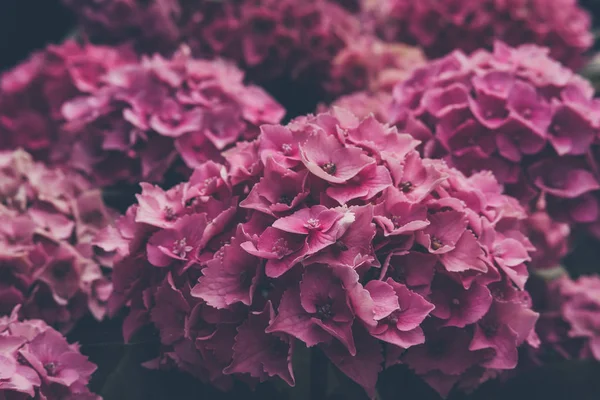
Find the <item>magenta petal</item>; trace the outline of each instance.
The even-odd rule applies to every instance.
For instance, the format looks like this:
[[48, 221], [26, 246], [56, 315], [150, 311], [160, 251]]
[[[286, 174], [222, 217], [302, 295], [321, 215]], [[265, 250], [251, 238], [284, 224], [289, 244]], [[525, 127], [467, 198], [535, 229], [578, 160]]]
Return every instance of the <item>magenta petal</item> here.
[[598, 129], [589, 118], [572, 108], [565, 105], [562, 105], [555, 110], [549, 130], [549, 139], [558, 154], [562, 156], [567, 154], [578, 155], [585, 153], [598, 134]]
[[356, 338], [357, 347], [356, 351], [356, 355], [350, 355], [345, 347], [336, 341], [329, 345], [322, 345], [323, 350], [332, 363], [350, 378], [363, 387], [369, 396], [373, 397], [375, 393], [378, 376], [382, 370], [383, 358], [381, 344], [367, 333], [364, 329], [357, 327], [353, 333]]
[[374, 308], [375, 308], [374, 302], [369, 293], [359, 281], [359, 275], [353, 268], [349, 268], [346, 266], [336, 266], [331, 268], [333, 268], [336, 276], [341, 280], [355, 315], [359, 319], [367, 326], [373, 326], [376, 324], [374, 316], [375, 314]]
[[307, 235], [306, 243], [308, 247], [308, 253], [313, 254], [336, 242], [341, 237], [354, 221], [354, 214], [345, 210], [329, 209], [320, 205], [309, 208], [300, 210], [290, 216], [281, 218], [275, 221], [271, 226], [286, 232]]
[[515, 82], [514, 76], [509, 71], [503, 71], [493, 70], [487, 72], [481, 76], [475, 76], [472, 81], [474, 86], [478, 91], [501, 98], [508, 98], [510, 92]]
[[510, 94], [508, 98], [508, 108], [519, 120], [532, 129], [542, 135], [546, 132], [552, 117], [552, 110], [549, 104], [538, 95], [534, 87], [521, 81], [516, 81], [513, 86]]
[[17, 371], [17, 364], [15, 359], [11, 357], [10, 358], [0, 354], [0, 380], [10, 379]]
[[152, 321], [158, 329], [161, 336], [162, 343], [171, 345], [183, 337], [183, 332], [185, 317], [190, 310], [190, 306], [180, 291], [174, 288], [167, 282], [163, 282], [163, 285], [158, 288], [155, 295], [155, 299], [157, 306], [153, 308], [150, 314]]
[[361, 259], [364, 257], [375, 259], [372, 242], [376, 234], [375, 226], [372, 221], [373, 219], [373, 207], [369, 205], [361, 207], [353, 207], [349, 210], [355, 215], [355, 220], [345, 233], [332, 245], [318, 252], [310, 257], [307, 262], [349, 266], [354, 267], [357, 259]]
[[364, 287], [369, 293], [375, 305], [374, 311], [375, 315], [374, 316], [375, 320], [383, 319], [399, 308], [398, 303], [398, 298], [393, 288], [388, 283], [381, 281], [371, 281]]
[[269, 377], [278, 376], [291, 386], [295, 384], [291, 360], [293, 348], [293, 343], [288, 336], [264, 333], [274, 315], [272, 306], [269, 301], [263, 311], [251, 313], [248, 318], [238, 329], [233, 348], [233, 359], [230, 365], [223, 370], [225, 374], [237, 373], [247, 373], [263, 382]]
[[331, 337], [324, 331], [313, 323], [311, 317], [302, 307], [300, 301], [300, 293], [299, 289], [293, 288], [285, 292], [282, 298], [279, 306], [277, 315], [275, 316], [266, 330], [267, 334], [277, 332], [286, 333], [303, 341], [309, 347], [313, 346], [317, 344], [329, 341]]
[[394, 290], [398, 298], [399, 310], [396, 327], [400, 330], [408, 332], [417, 328], [427, 317], [434, 309], [436, 307], [420, 295], [408, 289], [407, 287], [388, 278], [387, 282]]
[[600, 184], [592, 172], [588, 171], [575, 160], [571, 158], [566, 157], [564, 158], [549, 158], [541, 161], [531, 166], [529, 170], [535, 185], [542, 190], [557, 197], [570, 199], [578, 197], [588, 192], [600, 189]]
[[[348, 133], [348, 137], [352, 143], [359, 147], [367, 149], [377, 157], [374, 158], [401, 160], [405, 158], [406, 154], [415, 149], [419, 143], [411, 135], [398, 133], [396, 129], [381, 124], [371, 115], [365, 117], [355, 129], [351, 129]], [[346, 98], [350, 99], [352, 95]], [[358, 99], [359, 96], [354, 96]]]
[[447, 252], [458, 246], [458, 241], [463, 237], [468, 221], [464, 213], [457, 211], [444, 211], [428, 215], [429, 225], [423, 230], [424, 234], [422, 239], [418, 239], [421, 243], [428, 248], [430, 252], [438, 254]]
[[368, 200], [372, 198], [383, 190], [392, 185], [392, 181], [389, 171], [383, 166], [377, 166], [373, 164], [366, 167], [353, 178], [345, 184], [337, 186], [332, 186], [327, 189], [327, 194], [341, 205], [343, 205], [355, 199]]
[[501, 258], [506, 266], [510, 267], [514, 267], [531, 260], [526, 249], [519, 241], [509, 238], [497, 241], [494, 245], [494, 249], [493, 250], [495, 257]]
[[372, 336], [382, 341], [386, 342], [403, 349], [407, 349], [413, 346], [419, 345], [425, 343], [425, 336], [421, 327], [410, 330], [401, 330], [395, 329], [391, 326], [380, 333], [371, 332]]
[[438, 88], [428, 91], [422, 100], [422, 103], [431, 114], [438, 118], [443, 116], [450, 111], [469, 107], [468, 98], [468, 88], [462, 84], [456, 83], [444, 88]]
[[199, 278], [198, 284], [191, 291], [192, 296], [201, 298], [209, 305], [218, 309], [226, 308], [238, 302], [248, 306], [252, 304], [253, 295], [260, 275], [262, 271], [262, 263], [260, 259], [249, 254], [239, 246], [245, 239], [240, 227], [237, 234], [231, 239], [231, 243], [221, 248], [216, 257], [207, 262], [207, 266], [202, 271], [203, 276]]
[[507, 326], [500, 326], [498, 331], [493, 339], [487, 337], [478, 324], [475, 329], [473, 340], [469, 348], [472, 350], [493, 349], [495, 353], [491, 360], [484, 362], [484, 365], [489, 368], [504, 369], [512, 369], [516, 367], [518, 360], [518, 354], [516, 336], [514, 332]]
[[438, 262], [438, 258], [436, 255], [417, 252], [407, 252], [409, 251], [396, 254], [392, 253], [386, 261], [382, 272], [393, 278], [396, 282], [402, 282], [412, 289], [423, 288], [428, 289], [433, 279], [435, 271], [435, 267]]
[[445, 320], [444, 325], [463, 328], [481, 319], [488, 311], [492, 303], [492, 297], [489, 289], [482, 285], [474, 283], [467, 291], [460, 285], [444, 280], [440, 280], [438, 284], [447, 286], [446, 291], [441, 290], [441, 287], [434, 291], [432, 295], [432, 300], [436, 307], [431, 313], [441, 319]]
[[375, 160], [365, 155], [361, 149], [355, 147], [343, 146], [335, 137], [322, 134], [315, 134], [310, 137], [301, 147], [302, 160], [307, 169], [313, 174], [326, 181], [333, 183], [343, 183], [356, 176], [366, 166], [375, 162]]
[[471, 270], [486, 272], [488, 268], [484, 261], [484, 254], [483, 250], [471, 231], [464, 231], [457, 243], [455, 249], [447, 253], [441, 255], [440, 259], [447, 271], [454, 272], [459, 272]]
[[482, 93], [478, 93], [477, 99], [469, 98], [470, 109], [473, 113], [479, 123], [489, 129], [497, 129], [505, 123], [508, 116], [508, 111], [506, 107], [506, 101], [502, 99]]
[[165, 267], [170, 265], [173, 261], [174, 257], [170, 257], [167, 251], [163, 251], [162, 249], [169, 249], [160, 245], [157, 243], [172, 244], [177, 240], [177, 236], [176, 232], [168, 230], [164, 230], [156, 233], [152, 236], [148, 243], [146, 253], [147, 251], [148, 261], [153, 265], [159, 267]]

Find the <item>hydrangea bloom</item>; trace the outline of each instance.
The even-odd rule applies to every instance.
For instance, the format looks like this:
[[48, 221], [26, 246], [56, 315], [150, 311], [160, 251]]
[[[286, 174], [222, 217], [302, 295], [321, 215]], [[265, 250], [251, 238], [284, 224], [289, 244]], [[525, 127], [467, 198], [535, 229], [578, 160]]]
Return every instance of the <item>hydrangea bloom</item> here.
[[65, 337], [41, 320], [18, 320], [18, 307], [16, 307], [10, 316], [0, 317], [0, 397], [8, 399], [44, 399], [51, 400], [76, 399], [97, 400], [101, 398], [93, 394], [86, 388], [92, 374], [96, 370], [96, 366], [80, 353], [78, 344], [68, 344]]
[[317, 110], [321, 113], [329, 111], [335, 107], [345, 109], [351, 112], [359, 118], [362, 119], [372, 115], [379, 121], [384, 123], [389, 121], [389, 109], [392, 103], [392, 93], [380, 92], [373, 93], [364, 91], [357, 92], [339, 97], [329, 105], [325, 104], [319, 104]]
[[136, 203], [113, 227], [104, 232], [98, 246], [116, 253], [111, 311], [130, 305], [123, 331], [127, 339], [140, 327], [151, 322], [159, 331], [164, 350], [162, 356], [147, 365], [159, 368], [173, 365], [222, 388], [230, 387], [232, 373], [251, 381], [263, 381], [277, 376], [293, 386], [294, 378], [291, 362], [296, 341], [320, 348], [338, 368], [373, 394], [380, 369], [403, 362], [444, 395], [456, 385], [474, 386], [496, 372], [516, 367], [518, 346], [533, 339], [532, 330], [537, 317], [523, 288], [527, 279], [528, 241], [517, 228], [525, 213], [516, 200], [502, 194], [500, 185], [486, 172], [467, 177], [438, 160], [423, 159], [415, 149], [419, 142], [369, 117], [362, 120], [339, 108], [328, 113], [298, 118], [286, 126], [263, 125], [258, 140], [237, 145], [224, 153], [225, 165], [208, 162], [196, 169], [190, 180], [166, 191], [145, 183]]
[[109, 267], [107, 254], [95, 251], [92, 245], [93, 238], [99, 230], [104, 228], [112, 218], [112, 213], [104, 207], [100, 191], [91, 189], [89, 183], [77, 175], [47, 168], [42, 164], [33, 162], [31, 156], [23, 151], [0, 152], [0, 266], [0, 315], [8, 314], [17, 305], [22, 304], [21, 313], [27, 318], [39, 318], [65, 332], [82, 316], [89, 312], [99, 320], [105, 315], [106, 305], [113, 287], [108, 279], [108, 270], [101, 266]]
[[255, 86], [245, 86], [243, 73], [234, 66], [221, 60], [210, 61], [191, 58], [188, 48], [183, 47], [172, 58], [166, 59], [158, 55], [109, 71], [102, 79], [102, 84], [87, 96], [78, 97], [64, 104], [61, 110], [67, 122], [62, 139], [71, 146], [70, 165], [88, 175], [101, 186], [123, 181], [135, 182], [140, 180], [160, 182], [171, 167], [176, 168], [181, 161], [188, 167], [193, 168], [207, 160], [222, 160], [219, 152], [242, 138], [249, 139], [257, 136], [259, 124], [279, 122], [284, 114], [283, 108], [261, 89]]
[[423, 66], [426, 62], [425, 57], [420, 49], [399, 43], [386, 43], [365, 34], [356, 40], [349, 43], [337, 55], [332, 62], [330, 77], [325, 84], [330, 94], [337, 95], [363, 90], [374, 93], [379, 92], [391, 93], [394, 86], [408, 77], [415, 68]]
[[434, 0], [415, 1], [409, 0], [364, 0], [364, 7], [375, 21], [376, 28], [386, 40], [412, 43], [422, 46], [430, 57], [441, 57], [458, 48], [469, 53], [479, 48], [491, 47], [493, 39], [499, 39], [514, 46], [526, 43], [533, 43], [550, 48], [553, 57], [573, 67], [580, 67], [584, 60], [583, 55], [593, 44], [593, 36], [591, 32], [591, 16], [574, 0], [448, 0], [442, 2]]
[[591, 358], [600, 361], [600, 276], [584, 276], [574, 280], [566, 275], [539, 285], [532, 293], [539, 309], [541, 314], [537, 328], [542, 344], [538, 350], [532, 352], [534, 361], [541, 363], [545, 362], [549, 359], [584, 359]]
[[592, 161], [592, 146], [598, 135], [600, 124], [600, 108], [597, 100], [593, 100], [593, 90], [589, 83], [549, 57], [546, 49], [531, 45], [512, 48], [497, 41], [493, 53], [478, 51], [468, 57], [458, 50], [417, 70], [394, 89], [394, 103], [389, 117], [401, 129], [405, 129], [425, 142], [422, 150], [426, 156], [444, 157], [450, 164], [467, 174], [484, 169], [491, 169], [500, 182], [506, 185], [508, 193], [518, 197], [523, 204], [544, 204], [552, 218], [561, 222], [584, 225], [598, 221], [600, 206], [598, 167]]
[[102, 75], [108, 70], [135, 60], [133, 53], [126, 47], [114, 48], [79, 44], [74, 41], [69, 40], [60, 45], [52, 45], [42, 51], [35, 53], [26, 61], [0, 76], [0, 150], [23, 148], [39, 159], [46, 161], [60, 157], [61, 152], [57, 145], [62, 117], [60, 108], [64, 102], [74, 97], [97, 89]]
[[322, 82], [327, 78], [330, 64], [336, 54], [360, 32], [360, 24], [354, 16], [331, 0], [278, 0], [202, 1], [165, 0], [150, 2], [139, 0], [105, 0], [100, 3], [87, 0], [63, 0], [79, 16], [82, 26], [96, 39], [120, 42], [124, 40], [134, 40], [142, 51], [152, 53], [156, 51], [167, 53], [173, 50], [182, 42], [189, 43], [194, 55], [223, 57], [233, 60], [246, 72], [252, 81], [268, 86], [279, 99], [287, 96], [290, 101], [299, 96], [297, 91], [289, 94], [290, 86], [310, 96], [316, 90], [322, 93]]
[[547, 213], [543, 211], [536, 211], [529, 215], [524, 225], [527, 230], [526, 235], [531, 242], [535, 250], [531, 255], [532, 259], [529, 265], [530, 268], [537, 271], [556, 267], [560, 265], [562, 260], [568, 253], [570, 249], [569, 242], [571, 230], [568, 224], [553, 221]]
[[363, 36], [351, 43], [340, 52], [333, 62], [330, 77], [326, 84], [330, 93], [341, 95], [337, 97], [331, 104], [321, 104], [316, 108], [320, 112], [326, 112], [335, 107], [347, 109], [360, 119], [368, 117], [372, 114], [378, 121], [389, 122], [389, 109], [392, 102], [391, 94], [395, 85], [409, 77], [413, 70], [425, 64], [425, 59], [420, 49], [401, 44], [391, 44], [382, 42], [369, 36]]

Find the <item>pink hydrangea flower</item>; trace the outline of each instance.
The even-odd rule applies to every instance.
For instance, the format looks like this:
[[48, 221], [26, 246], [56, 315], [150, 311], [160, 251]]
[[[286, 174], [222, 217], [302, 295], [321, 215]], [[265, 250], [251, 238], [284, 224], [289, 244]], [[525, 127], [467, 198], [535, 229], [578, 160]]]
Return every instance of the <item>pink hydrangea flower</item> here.
[[498, 372], [515, 368], [517, 348], [528, 341], [533, 343], [533, 326], [537, 318], [523, 289], [531, 245], [519, 229], [526, 212], [516, 200], [503, 194], [501, 186], [489, 172], [466, 177], [440, 160], [423, 159], [416, 150], [420, 142], [370, 117], [362, 120], [338, 107], [327, 113], [297, 118], [286, 126], [264, 125], [257, 140], [227, 150], [223, 166], [210, 161], [200, 166], [190, 180], [167, 190], [144, 183], [138, 200], [116, 224], [99, 235], [98, 245], [108, 252], [115, 252], [114, 291], [110, 301], [111, 313], [126, 305], [131, 309], [123, 327], [126, 339], [147, 323], [158, 329], [165, 352], [148, 366], [165, 369], [169, 364], [224, 389], [232, 386], [232, 375], [251, 383], [278, 377], [289, 384], [295, 383], [292, 362], [297, 341], [309, 347], [316, 346], [343, 372], [373, 395], [380, 370], [404, 362], [443, 395], [454, 387], [473, 386]]
[[448, 0], [441, 3], [434, 0], [415, 2], [408, 0], [388, 0], [384, 1], [366, 0], [364, 4], [365, 11], [373, 20], [373, 24], [380, 35], [388, 40], [416, 44], [423, 47], [429, 57], [441, 57], [458, 48], [468, 53], [480, 48], [491, 47], [493, 40], [498, 39], [515, 46], [525, 43], [532, 43], [549, 47], [553, 57], [575, 68], [581, 66], [584, 60], [584, 54], [593, 44], [590, 15], [575, 0]]
[[374, 93], [381, 92], [391, 92], [395, 84], [407, 78], [413, 70], [424, 65], [426, 61], [421, 49], [398, 43], [386, 43], [365, 34], [356, 40], [351, 42], [336, 55], [332, 62], [331, 76], [326, 85], [328, 92], [334, 95], [364, 90]]
[[361, 34], [360, 20], [332, 0], [307, 0], [300, 3], [294, 0], [278, 0], [238, 1], [232, 2], [165, 0], [150, 4], [140, 0], [109, 0], [94, 5], [85, 0], [64, 0], [65, 4], [75, 11], [82, 27], [95, 40], [114, 42], [133, 41], [141, 52], [169, 54], [182, 43], [187, 43], [195, 56], [212, 57], [224, 57], [234, 62], [246, 72], [250, 80], [268, 88], [287, 108], [306, 107], [303, 103], [307, 101], [312, 109], [325, 92], [323, 85], [329, 78], [331, 65], [338, 52]]
[[41, 51], [33, 54], [28, 60], [0, 76], [0, 150], [23, 148], [39, 159], [57, 162], [62, 160], [65, 155], [64, 150], [59, 144], [61, 123], [64, 121], [61, 112], [61, 107], [63, 103], [77, 96], [96, 90], [100, 84], [101, 77], [109, 70], [130, 62], [134, 62], [136, 57], [128, 47], [123, 46], [114, 48], [87, 44], [81, 45], [73, 41], [69, 40], [60, 45], [52, 45]]
[[361, 119], [372, 115], [380, 122], [387, 122], [391, 119], [388, 115], [392, 100], [391, 93], [378, 92], [374, 93], [363, 91], [359, 91], [348, 95], [340, 96], [329, 105], [323, 104], [319, 104], [317, 109], [319, 113], [327, 112], [335, 107], [345, 109], [351, 112]]
[[2, 279], [0, 283], [0, 314], [8, 314], [17, 305], [22, 305], [19, 312], [27, 318], [39, 318], [63, 331], [70, 329], [77, 320], [88, 313], [101, 320], [106, 312], [106, 305], [112, 290], [112, 285], [109, 280], [111, 251], [105, 253], [94, 248], [93, 241], [96, 234], [111, 223], [115, 213], [105, 207], [101, 194], [79, 175], [57, 169], [50, 169], [40, 163], [34, 163], [31, 156], [22, 150], [12, 152], [0, 152], [0, 215], [2, 222], [0, 229], [0, 262], [2, 266]]
[[182, 163], [193, 169], [206, 160], [222, 160], [220, 151], [231, 146], [240, 139], [250, 139], [258, 135], [258, 125], [265, 123], [278, 123], [284, 114], [283, 108], [257, 86], [245, 86], [243, 73], [232, 65], [220, 60], [210, 61], [191, 58], [188, 48], [183, 47], [172, 58], [166, 59], [157, 55], [144, 59], [139, 63], [113, 69], [103, 77], [102, 84], [88, 96], [75, 98], [63, 105], [62, 112], [67, 122], [63, 139], [73, 148], [68, 164], [90, 176], [102, 186], [120, 181], [143, 181], [161, 182], [166, 172]]
[[542, 345], [535, 351], [530, 351], [532, 360], [537, 363], [543, 363], [556, 358], [557, 356], [561, 359], [590, 359], [600, 360], [600, 303], [599, 299], [600, 287], [600, 278], [596, 276], [582, 276], [575, 280], [565, 275], [555, 278], [548, 276], [545, 282], [540, 281], [531, 291], [540, 313], [540, 319], [537, 329]]
[[554, 268], [560, 265], [561, 259], [565, 257], [570, 249], [569, 236], [570, 238], [570, 228], [567, 224], [554, 221], [550, 218], [548, 214], [542, 211], [537, 211], [529, 216], [525, 223], [527, 231], [526, 236], [529, 238], [536, 250], [531, 255], [532, 260], [529, 264], [530, 268], [537, 270], [541, 270], [547, 268]]
[[508, 193], [513, 195], [534, 212], [541, 207], [541, 211], [547, 211], [554, 221], [582, 226], [590, 226], [598, 220], [600, 182], [594, 150], [600, 130], [600, 108], [589, 83], [549, 57], [547, 49], [531, 45], [512, 48], [500, 42], [496, 42], [493, 53], [481, 50], [467, 56], [458, 50], [417, 70], [394, 89], [394, 98], [389, 120], [424, 142], [420, 150], [425, 156], [445, 158], [449, 164], [468, 174], [483, 170], [492, 170], [499, 182], [505, 185]]
[[78, 344], [68, 344], [65, 337], [41, 320], [18, 320], [19, 307], [16, 307], [9, 316], [0, 318], [0, 396], [10, 398], [41, 398], [51, 400], [78, 398], [93, 399], [99, 400], [101, 398], [93, 394], [86, 388], [92, 374], [96, 370], [96, 366], [80, 353]]

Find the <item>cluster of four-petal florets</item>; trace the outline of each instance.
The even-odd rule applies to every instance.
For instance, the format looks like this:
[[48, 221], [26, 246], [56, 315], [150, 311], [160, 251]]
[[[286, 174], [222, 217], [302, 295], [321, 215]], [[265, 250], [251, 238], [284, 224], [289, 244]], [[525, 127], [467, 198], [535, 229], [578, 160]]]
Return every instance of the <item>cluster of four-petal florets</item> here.
[[166, 191], [145, 183], [137, 202], [115, 226], [98, 237], [98, 246], [117, 253], [114, 275], [115, 292], [109, 306], [114, 310], [127, 303], [132, 308], [123, 328], [127, 337], [150, 320], [160, 331], [162, 342], [168, 347], [155, 365], [170, 359], [181, 368], [223, 387], [229, 386], [232, 374], [247, 374], [261, 381], [276, 375], [293, 385], [291, 361], [295, 338], [310, 346], [319, 346], [339, 369], [372, 393], [381, 368], [405, 362], [442, 394], [457, 384], [476, 386], [492, 370], [514, 369], [517, 361], [517, 347], [526, 341], [535, 344], [533, 329], [536, 318], [523, 287], [528, 275], [525, 265], [531, 246], [519, 230], [525, 212], [514, 199], [504, 195], [491, 173], [480, 173], [468, 178], [438, 160], [423, 159], [415, 149], [419, 142], [369, 117], [361, 121], [346, 111], [336, 109], [330, 113], [298, 118], [286, 126], [266, 125], [257, 141], [237, 145], [224, 153], [227, 165], [208, 162], [196, 169], [190, 180]]

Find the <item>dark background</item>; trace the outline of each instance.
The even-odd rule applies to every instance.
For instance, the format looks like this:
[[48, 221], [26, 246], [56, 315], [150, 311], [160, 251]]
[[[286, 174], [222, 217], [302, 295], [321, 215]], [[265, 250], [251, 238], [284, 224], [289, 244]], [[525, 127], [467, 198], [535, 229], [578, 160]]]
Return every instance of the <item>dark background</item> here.
[[8, 68], [25, 58], [32, 50], [42, 48], [48, 43], [58, 42], [72, 30], [74, 25], [74, 17], [60, 5], [60, 0], [0, 0], [0, 71]]

